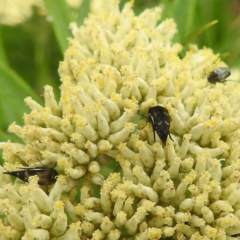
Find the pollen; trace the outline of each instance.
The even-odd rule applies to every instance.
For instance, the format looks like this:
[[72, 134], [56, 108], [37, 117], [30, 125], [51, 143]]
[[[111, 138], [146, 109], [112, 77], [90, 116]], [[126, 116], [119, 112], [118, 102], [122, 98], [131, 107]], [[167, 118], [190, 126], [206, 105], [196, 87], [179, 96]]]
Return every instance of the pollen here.
[[64, 203], [62, 201], [58, 201], [54, 204], [54, 208], [59, 210], [64, 208]]
[[115, 93], [111, 95], [111, 99], [116, 103], [118, 103], [122, 101], [122, 99], [121, 94], [119, 94]]
[[85, 210], [85, 208], [81, 205], [77, 205], [75, 208], [78, 215], [80, 215], [84, 214]]
[[133, 132], [133, 131], [135, 128], [135, 124], [131, 123], [125, 123], [124, 127], [126, 127], [126, 128], [129, 132]]
[[59, 177], [58, 175], [57, 181], [62, 185], [66, 185], [67, 183], [67, 178], [65, 176], [61, 175]]
[[67, 158], [60, 158], [58, 161], [58, 165], [63, 168], [67, 167], [69, 163], [68, 162]]

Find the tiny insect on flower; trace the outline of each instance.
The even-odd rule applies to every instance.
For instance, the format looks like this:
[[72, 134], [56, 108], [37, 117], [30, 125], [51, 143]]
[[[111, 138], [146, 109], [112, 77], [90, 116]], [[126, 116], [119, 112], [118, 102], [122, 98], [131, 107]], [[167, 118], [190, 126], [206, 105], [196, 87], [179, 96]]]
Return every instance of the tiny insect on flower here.
[[225, 67], [219, 67], [221, 68], [217, 68], [210, 73], [207, 78], [209, 82], [214, 84], [218, 82], [222, 82], [220, 83], [227, 81], [226, 79], [231, 73], [229, 69]]
[[24, 170], [9, 172], [2, 172], [5, 174], [9, 174], [9, 175], [17, 177], [23, 181], [28, 182], [29, 178], [30, 177], [36, 175], [39, 177], [38, 184], [41, 185], [50, 185], [55, 183], [58, 175], [58, 173], [55, 169], [46, 167], [38, 167], [36, 168], [20, 168]]
[[155, 107], [151, 107], [148, 112], [148, 119], [152, 126], [154, 133], [154, 141], [156, 140], [155, 137], [155, 131], [156, 131], [159, 137], [165, 146], [167, 139], [168, 135], [169, 135], [172, 141], [174, 141], [173, 140], [170, 134], [170, 117], [167, 109], [161, 106], [153, 106]]

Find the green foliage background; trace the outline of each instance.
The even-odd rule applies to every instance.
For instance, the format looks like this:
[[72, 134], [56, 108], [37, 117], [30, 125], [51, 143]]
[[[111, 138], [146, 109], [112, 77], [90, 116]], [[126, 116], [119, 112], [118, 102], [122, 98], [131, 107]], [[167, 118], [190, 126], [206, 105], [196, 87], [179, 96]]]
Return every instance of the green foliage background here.
[[[84, 0], [80, 8], [74, 10], [69, 7], [64, 0], [44, 0], [47, 10], [53, 21], [47, 21], [46, 16], [39, 15], [36, 8], [32, 18], [19, 25], [13, 26], [0, 25], [0, 131], [0, 141], [15, 140], [17, 139], [14, 135], [7, 133], [7, 128], [13, 122], [23, 125], [23, 114], [30, 111], [25, 105], [23, 99], [28, 96], [30, 96], [41, 104], [43, 104], [42, 94], [44, 85], [48, 84], [54, 87], [56, 96], [59, 98], [59, 88], [60, 82], [58, 74], [58, 67], [59, 63], [63, 58], [63, 54], [68, 46], [68, 42], [67, 38], [72, 36], [68, 27], [70, 22], [74, 21], [81, 25], [88, 14], [90, 0]], [[205, 46], [213, 49], [215, 53], [220, 53], [224, 61], [231, 67], [238, 67], [240, 62], [240, 49], [238, 44], [240, 36], [240, 0], [135, 0], [135, 11], [138, 15], [146, 8], [153, 7], [160, 4], [164, 5], [164, 9], [162, 19], [170, 18], [174, 18], [178, 26], [178, 33], [174, 39], [175, 42], [188, 43], [196, 43], [201, 47]], [[121, 1], [122, 6], [127, 0]], [[214, 24], [215, 19], [218, 23]]]

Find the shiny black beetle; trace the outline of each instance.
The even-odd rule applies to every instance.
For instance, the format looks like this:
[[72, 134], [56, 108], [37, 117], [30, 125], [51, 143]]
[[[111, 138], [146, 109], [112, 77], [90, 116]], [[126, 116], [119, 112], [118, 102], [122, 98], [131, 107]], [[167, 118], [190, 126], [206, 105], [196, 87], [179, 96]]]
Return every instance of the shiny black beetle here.
[[28, 182], [29, 177], [36, 175], [39, 177], [38, 184], [41, 185], [50, 185], [55, 183], [58, 175], [58, 173], [55, 169], [46, 167], [37, 167], [35, 168], [20, 168], [23, 170], [18, 171], [6, 172], [2, 172], [5, 174], [9, 174], [9, 175], [17, 177], [23, 181]]
[[170, 117], [167, 109], [161, 106], [153, 106], [155, 107], [151, 107], [148, 112], [148, 119], [152, 126], [154, 133], [154, 141], [156, 140], [155, 137], [155, 131], [156, 131], [159, 137], [165, 146], [167, 139], [168, 135], [169, 135], [172, 141], [174, 141], [173, 140], [170, 134]]
[[222, 83], [223, 82], [227, 81], [226, 79], [231, 73], [229, 69], [225, 67], [221, 67], [217, 68], [210, 73], [207, 78], [209, 82], [214, 84], [218, 82]]

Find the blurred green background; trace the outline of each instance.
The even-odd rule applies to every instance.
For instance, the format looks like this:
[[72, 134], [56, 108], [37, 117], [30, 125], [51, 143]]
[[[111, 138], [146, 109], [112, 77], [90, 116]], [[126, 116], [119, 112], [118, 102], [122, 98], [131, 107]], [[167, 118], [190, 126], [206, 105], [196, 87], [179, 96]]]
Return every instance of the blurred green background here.
[[[63, 54], [68, 45], [67, 37], [71, 37], [71, 33], [68, 27], [70, 22], [74, 21], [81, 25], [88, 14], [89, 8], [90, 0], [83, 0], [79, 8], [75, 9], [68, 6], [65, 0], [45, 0], [45, 5], [48, 15], [39, 14], [39, 9], [33, 8], [33, 16], [20, 24], [14, 26], [0, 25], [0, 113], [1, 117], [0, 124], [0, 141], [15, 140], [20, 141], [12, 134], [7, 133], [8, 126], [13, 122], [23, 125], [23, 114], [30, 111], [25, 105], [23, 99], [28, 96], [30, 96], [39, 103], [43, 104], [43, 86], [47, 84], [53, 86], [56, 95], [59, 100], [59, 88], [60, 82], [58, 74], [58, 67], [59, 63], [63, 58]], [[190, 43], [196, 43], [201, 47], [205, 46], [213, 49], [215, 53], [220, 53], [226, 63], [231, 67], [238, 67], [240, 63], [240, 53], [239, 49], [240, 31], [240, 0], [135, 0], [134, 10], [138, 14], [142, 12], [145, 8], [150, 8], [160, 4], [165, 6], [162, 16], [162, 20], [169, 18], [174, 18], [177, 24], [179, 30], [173, 41], [184, 43], [189, 35], [193, 36]], [[218, 23], [207, 28], [206, 25], [218, 19]], [[121, 1], [121, 6], [127, 1]], [[201, 32], [201, 34], [196, 34], [196, 32]]]

